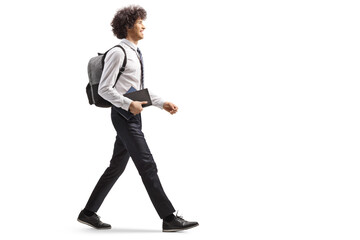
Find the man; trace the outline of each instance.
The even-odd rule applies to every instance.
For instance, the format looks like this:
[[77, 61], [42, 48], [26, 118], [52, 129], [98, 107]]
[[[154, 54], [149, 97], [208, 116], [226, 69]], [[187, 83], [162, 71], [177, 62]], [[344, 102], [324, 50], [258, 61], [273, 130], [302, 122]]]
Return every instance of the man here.
[[[102, 75], [99, 86], [99, 94], [105, 99], [112, 103], [111, 118], [117, 134], [110, 166], [104, 172], [94, 189], [85, 207], [79, 214], [78, 221], [91, 226], [97, 229], [110, 229], [111, 225], [102, 222], [96, 213], [110, 190], [116, 181], [123, 172], [130, 156], [132, 158], [144, 184], [150, 198], [158, 214], [163, 221], [163, 231], [168, 232], [183, 230], [198, 226], [198, 222], [189, 222], [180, 217], [173, 214], [175, 210], [165, 193], [160, 182], [157, 172], [157, 168], [151, 153], [148, 147], [141, 128], [141, 113], [143, 109], [142, 105], [147, 103], [145, 102], [133, 101], [123, 96], [131, 87], [139, 90], [143, 88], [143, 78], [144, 80], [142, 57], [141, 53], [137, 46], [139, 40], [143, 39], [145, 27], [142, 21], [146, 19], [146, 11], [142, 8], [138, 6], [130, 6], [119, 10], [114, 17], [112, 23], [113, 32], [117, 38], [122, 39], [120, 44], [125, 50], [127, 58], [127, 63], [124, 71], [114, 88], [113, 87], [125, 56], [124, 52], [119, 48], [114, 48], [109, 51], [106, 56]], [[166, 102], [151, 92], [150, 95], [153, 105], [163, 109], [171, 114], [175, 114], [178, 110], [177, 106], [170, 102]], [[124, 117], [126, 110], [133, 114], [129, 119]]]

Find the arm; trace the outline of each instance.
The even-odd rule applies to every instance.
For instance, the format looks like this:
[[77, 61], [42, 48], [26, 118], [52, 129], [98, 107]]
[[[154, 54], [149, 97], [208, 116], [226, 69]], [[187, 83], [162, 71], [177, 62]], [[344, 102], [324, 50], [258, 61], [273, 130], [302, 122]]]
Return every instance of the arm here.
[[161, 109], [163, 109], [163, 106], [165, 102], [162, 98], [156, 95], [152, 92], [149, 89], [149, 94], [153, 105]]
[[170, 102], [166, 102], [161, 98], [153, 93], [149, 90], [150, 97], [153, 105], [160, 108], [165, 110], [171, 114], [173, 115], [174, 114], [177, 112], [178, 108], [176, 105]]
[[114, 50], [110, 50], [106, 56], [105, 60], [104, 67], [99, 86], [98, 92], [100, 96], [114, 105], [114, 106], [119, 107], [125, 110], [128, 110], [132, 100], [121, 95], [113, 86], [116, 80], [122, 61], [120, 61], [124, 59], [124, 54], [122, 51], [118, 51]]

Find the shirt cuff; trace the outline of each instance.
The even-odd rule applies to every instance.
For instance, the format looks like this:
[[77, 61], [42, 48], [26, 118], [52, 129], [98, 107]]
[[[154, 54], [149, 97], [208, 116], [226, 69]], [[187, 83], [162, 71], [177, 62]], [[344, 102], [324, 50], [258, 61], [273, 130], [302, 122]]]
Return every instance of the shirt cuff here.
[[153, 101], [153, 105], [161, 109], [163, 109], [163, 104], [164, 106], [165, 101], [161, 99], [158, 100], [154, 102]]
[[124, 101], [122, 106], [120, 107], [123, 109], [127, 111], [129, 111], [130, 104], [132, 103], [132, 100], [126, 97], [124, 97]]

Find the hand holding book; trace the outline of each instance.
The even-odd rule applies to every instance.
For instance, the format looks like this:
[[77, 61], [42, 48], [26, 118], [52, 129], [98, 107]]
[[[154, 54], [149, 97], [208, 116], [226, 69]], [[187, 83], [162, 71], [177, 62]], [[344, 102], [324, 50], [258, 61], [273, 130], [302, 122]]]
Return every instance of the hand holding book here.
[[130, 105], [129, 110], [132, 114], [136, 115], [140, 113], [143, 109], [143, 105], [146, 105], [147, 103], [147, 101], [141, 101], [143, 102], [137, 101], [133, 101]]
[[131, 113], [135, 115], [140, 113], [143, 109], [143, 107], [151, 106], [152, 104], [151, 99], [149, 94], [148, 89], [144, 89], [137, 91], [135, 88], [131, 87], [125, 95], [124, 93], [124, 96], [134, 101], [130, 104], [129, 110]]

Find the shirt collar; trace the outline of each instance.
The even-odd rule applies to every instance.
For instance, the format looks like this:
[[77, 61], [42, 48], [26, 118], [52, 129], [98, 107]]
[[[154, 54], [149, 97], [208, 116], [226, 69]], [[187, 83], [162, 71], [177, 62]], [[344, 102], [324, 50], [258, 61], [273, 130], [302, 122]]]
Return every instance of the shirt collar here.
[[133, 43], [126, 39], [122, 39], [122, 41], [121, 42], [127, 45], [135, 51], [137, 51], [137, 46]]

